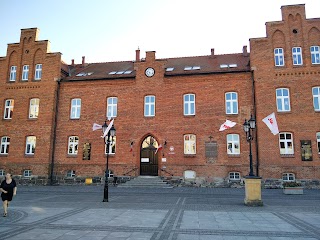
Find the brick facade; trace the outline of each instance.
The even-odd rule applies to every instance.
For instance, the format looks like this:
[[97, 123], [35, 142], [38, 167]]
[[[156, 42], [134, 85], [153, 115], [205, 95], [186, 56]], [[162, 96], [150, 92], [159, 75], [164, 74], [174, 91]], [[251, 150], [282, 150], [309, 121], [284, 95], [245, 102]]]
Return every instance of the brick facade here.
[[[151, 136], [163, 147], [157, 154], [157, 175], [167, 177], [183, 178], [186, 170], [194, 171], [201, 184], [227, 182], [229, 172], [239, 172], [242, 179], [249, 172], [249, 147], [242, 126], [244, 120], [250, 118], [250, 113], [257, 118], [257, 129], [252, 146], [255, 172], [265, 179], [281, 179], [283, 173], [294, 173], [297, 179], [320, 180], [319, 157], [316, 135], [320, 131], [319, 112], [315, 111], [312, 104], [312, 87], [320, 86], [320, 65], [312, 64], [310, 60], [310, 46], [320, 46], [320, 19], [306, 19], [304, 5], [282, 6], [282, 21], [266, 23], [268, 37], [250, 40], [250, 55], [245, 46], [241, 53], [221, 55], [215, 55], [213, 48], [209, 56], [157, 59], [156, 52], [146, 52], [146, 59], [140, 59], [140, 50], [136, 51], [136, 61], [101, 63], [85, 63], [84, 56], [81, 64], [75, 65], [73, 60], [69, 67], [61, 61], [61, 53], [50, 53], [47, 41], [37, 41], [38, 29], [22, 29], [20, 43], [8, 45], [7, 57], [0, 58], [1, 98], [0, 113], [4, 112], [5, 99], [14, 99], [14, 113], [11, 120], [3, 119], [0, 128], [0, 137], [10, 136], [10, 150], [8, 154], [0, 154], [0, 168], [17, 175], [22, 175], [24, 170], [30, 169], [34, 178], [48, 179], [64, 181], [89, 178], [102, 179], [106, 168], [106, 157], [101, 130], [92, 131], [93, 123], [103, 124], [106, 117], [108, 97], [118, 98], [117, 113], [114, 123], [116, 130], [116, 153], [109, 155], [109, 168], [116, 176], [137, 176], [141, 174], [142, 143], [146, 137]], [[293, 137], [294, 154], [281, 155], [279, 149], [279, 135], [273, 135], [261, 120], [272, 112], [275, 112], [280, 132], [290, 132]], [[275, 92], [277, 88], [288, 88], [290, 92], [290, 112], [278, 112]], [[237, 93], [238, 110], [236, 114], [226, 114], [226, 100], [224, 95], [229, 92]], [[227, 153], [227, 134], [239, 134], [240, 154]], [[301, 153], [300, 140], [312, 140], [312, 161], [301, 161]], [[184, 154], [184, 138], [185, 134], [194, 134], [196, 138], [196, 154]], [[184, 115], [184, 94], [195, 94], [195, 115]], [[29, 100], [35, 97], [40, 99], [39, 118], [28, 120]], [[155, 116], [149, 117], [144, 116], [144, 98], [149, 95], [155, 96]], [[299, 66], [292, 66], [291, 49], [296, 46], [302, 48], [303, 64]], [[274, 48], [284, 48], [285, 65], [281, 67], [274, 67]], [[75, 120], [70, 117], [72, 99], [81, 99], [81, 116]], [[25, 155], [26, 136], [37, 136], [35, 154]], [[78, 154], [69, 154], [68, 144], [70, 136], [78, 136]], [[226, 119], [236, 122], [237, 126], [219, 133], [219, 127]], [[43, 65], [41, 81], [33, 80], [34, 66], [39, 63]], [[21, 81], [22, 65], [29, 65], [29, 81]], [[9, 81], [10, 66], [17, 66], [17, 81]], [[90, 160], [83, 160], [83, 150], [86, 143], [91, 146]], [[208, 156], [206, 146], [215, 143], [214, 157]], [[156, 73], [151, 77], [146, 76], [145, 69], [152, 67]], [[66, 177], [69, 170], [75, 171], [75, 177]], [[196, 66], [200, 68], [185, 70], [188, 66]], [[119, 74], [120, 70], [128, 73]]]

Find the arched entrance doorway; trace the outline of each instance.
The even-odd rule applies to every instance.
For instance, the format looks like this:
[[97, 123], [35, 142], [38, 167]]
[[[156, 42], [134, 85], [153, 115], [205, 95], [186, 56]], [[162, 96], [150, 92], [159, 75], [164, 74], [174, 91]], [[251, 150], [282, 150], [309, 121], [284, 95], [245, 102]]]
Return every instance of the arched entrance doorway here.
[[141, 175], [157, 176], [158, 174], [158, 154], [159, 153], [155, 154], [158, 147], [158, 143], [153, 136], [149, 135], [143, 141], [141, 145], [140, 160], [140, 175]]

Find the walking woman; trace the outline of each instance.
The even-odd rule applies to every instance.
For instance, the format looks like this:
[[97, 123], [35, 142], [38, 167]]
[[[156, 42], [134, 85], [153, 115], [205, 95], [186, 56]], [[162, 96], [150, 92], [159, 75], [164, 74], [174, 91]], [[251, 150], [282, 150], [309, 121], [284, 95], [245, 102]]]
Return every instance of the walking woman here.
[[6, 217], [7, 215], [7, 211], [9, 204], [9, 203], [12, 199], [15, 194], [16, 196], [16, 193], [17, 189], [15, 180], [13, 179], [12, 178], [11, 174], [7, 173], [5, 178], [6, 179], [2, 181], [0, 188], [2, 201], [3, 201], [3, 208], [4, 210], [3, 217]]

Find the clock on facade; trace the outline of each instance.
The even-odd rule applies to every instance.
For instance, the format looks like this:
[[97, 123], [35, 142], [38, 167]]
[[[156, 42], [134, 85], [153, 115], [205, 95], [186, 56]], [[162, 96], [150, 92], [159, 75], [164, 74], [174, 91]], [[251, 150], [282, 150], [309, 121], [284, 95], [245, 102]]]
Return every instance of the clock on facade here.
[[145, 74], [147, 77], [151, 77], [155, 74], [155, 70], [152, 68], [150, 67], [145, 70]]

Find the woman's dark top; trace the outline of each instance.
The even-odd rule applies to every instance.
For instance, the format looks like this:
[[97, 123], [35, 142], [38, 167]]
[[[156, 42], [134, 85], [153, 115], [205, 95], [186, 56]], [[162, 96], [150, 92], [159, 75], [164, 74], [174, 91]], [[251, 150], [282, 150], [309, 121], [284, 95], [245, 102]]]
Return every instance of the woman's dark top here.
[[7, 191], [7, 193], [3, 193], [3, 191], [1, 195], [2, 201], [8, 200], [6, 201], [11, 201], [13, 196], [13, 191], [16, 186], [16, 183], [14, 179], [11, 180], [13, 181], [9, 184], [7, 184], [6, 180], [3, 180], [0, 187], [1, 188], [6, 191]]

